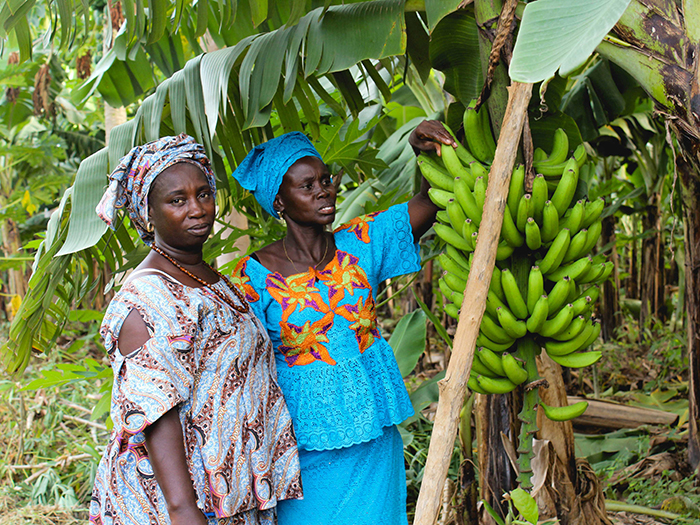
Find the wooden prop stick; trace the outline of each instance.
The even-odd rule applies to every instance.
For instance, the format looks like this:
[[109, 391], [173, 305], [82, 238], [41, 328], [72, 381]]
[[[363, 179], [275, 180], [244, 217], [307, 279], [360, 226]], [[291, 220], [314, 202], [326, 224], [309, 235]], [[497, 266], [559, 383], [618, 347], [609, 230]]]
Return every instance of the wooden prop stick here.
[[456, 332], [452, 354], [444, 379], [438, 383], [440, 395], [423, 479], [417, 503], [414, 525], [433, 525], [437, 519], [441, 501], [441, 496], [454, 446], [458, 424], [474, 353], [475, 344], [484, 310], [495, 261], [509, 185], [532, 88], [532, 84], [514, 83], [508, 88], [509, 98], [493, 162], [490, 171], [481, 224]]

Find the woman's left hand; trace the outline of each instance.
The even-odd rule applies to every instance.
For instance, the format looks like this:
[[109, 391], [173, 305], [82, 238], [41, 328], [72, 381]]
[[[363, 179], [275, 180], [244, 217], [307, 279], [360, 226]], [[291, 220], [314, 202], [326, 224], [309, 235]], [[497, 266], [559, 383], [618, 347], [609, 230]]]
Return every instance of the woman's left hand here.
[[425, 120], [416, 127], [409, 137], [409, 142], [417, 156], [421, 152], [429, 152], [436, 151], [438, 155], [441, 155], [441, 145], [447, 145], [455, 147], [456, 143], [452, 136], [445, 128], [441, 122], [436, 120]]

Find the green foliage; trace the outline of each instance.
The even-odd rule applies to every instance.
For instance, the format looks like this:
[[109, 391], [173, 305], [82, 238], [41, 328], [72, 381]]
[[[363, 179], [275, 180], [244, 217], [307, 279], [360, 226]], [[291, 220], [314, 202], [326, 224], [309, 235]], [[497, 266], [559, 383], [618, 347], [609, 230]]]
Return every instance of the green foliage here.
[[517, 40], [514, 49], [509, 74], [513, 81], [534, 83], [552, 78], [559, 69], [561, 76], [567, 76], [581, 66], [623, 14], [630, 0], [590, 0], [584, 4], [574, 0], [540, 0], [528, 4], [524, 11]]

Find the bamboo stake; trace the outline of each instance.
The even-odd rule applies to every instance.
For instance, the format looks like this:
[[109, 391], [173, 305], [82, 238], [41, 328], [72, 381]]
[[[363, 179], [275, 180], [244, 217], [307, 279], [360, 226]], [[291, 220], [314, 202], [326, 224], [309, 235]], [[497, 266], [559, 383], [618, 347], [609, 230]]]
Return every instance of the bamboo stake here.
[[417, 503], [414, 525], [434, 525], [437, 519], [444, 485], [455, 441], [459, 419], [473, 358], [476, 340], [485, 308], [486, 299], [493, 270], [510, 180], [531, 93], [532, 84], [514, 83], [508, 88], [509, 98], [493, 163], [490, 170], [488, 186], [482, 216], [489, 219], [481, 223], [472, 265], [464, 294], [464, 301], [455, 335], [453, 351], [445, 378], [438, 383], [440, 396], [423, 479]]

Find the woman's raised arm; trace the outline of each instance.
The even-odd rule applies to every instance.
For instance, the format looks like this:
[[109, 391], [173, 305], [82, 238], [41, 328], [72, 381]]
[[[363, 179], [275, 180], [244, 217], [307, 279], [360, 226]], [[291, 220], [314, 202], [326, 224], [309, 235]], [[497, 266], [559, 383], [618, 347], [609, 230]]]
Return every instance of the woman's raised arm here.
[[[417, 156], [422, 152], [436, 152], [440, 155], [442, 146], [456, 147], [456, 142], [452, 136], [438, 120], [426, 120], [419, 124], [409, 137], [409, 142]], [[428, 195], [429, 183], [423, 176], [420, 191], [408, 202], [408, 211], [415, 242], [417, 242], [420, 238], [432, 225], [435, 220], [435, 216], [439, 209], [430, 199]]]

